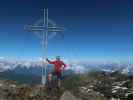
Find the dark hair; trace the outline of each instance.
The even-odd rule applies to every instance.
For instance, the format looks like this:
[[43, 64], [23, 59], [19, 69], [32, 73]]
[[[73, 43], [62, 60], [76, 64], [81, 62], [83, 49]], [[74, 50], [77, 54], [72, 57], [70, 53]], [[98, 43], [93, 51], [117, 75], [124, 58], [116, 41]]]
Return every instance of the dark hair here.
[[60, 60], [60, 56], [56, 56], [56, 59]]

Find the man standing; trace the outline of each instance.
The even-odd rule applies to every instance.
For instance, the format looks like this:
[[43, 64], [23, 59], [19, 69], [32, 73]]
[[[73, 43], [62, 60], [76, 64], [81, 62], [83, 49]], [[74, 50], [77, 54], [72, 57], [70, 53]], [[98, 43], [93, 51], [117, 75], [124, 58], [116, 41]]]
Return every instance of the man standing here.
[[[49, 64], [53, 64], [54, 66], [54, 72], [52, 74], [57, 76], [58, 84], [58, 88], [60, 88], [61, 84], [62, 72], [66, 66], [66, 64], [62, 61], [61, 61], [59, 56], [57, 56], [55, 61], [50, 61], [49, 59], [45, 59], [47, 60]], [[49, 76], [49, 78], [48, 81], [50, 78]], [[51, 76], [51, 75], [50, 74], [50, 76]]]

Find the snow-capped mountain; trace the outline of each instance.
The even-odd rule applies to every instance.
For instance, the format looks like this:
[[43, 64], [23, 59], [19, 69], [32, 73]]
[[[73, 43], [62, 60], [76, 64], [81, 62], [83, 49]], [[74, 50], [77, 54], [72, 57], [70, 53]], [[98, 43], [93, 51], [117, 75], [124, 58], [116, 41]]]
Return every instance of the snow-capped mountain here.
[[[133, 74], [133, 64], [131, 63], [117, 63], [111, 62], [113, 63], [108, 63], [104, 64], [106, 63], [85, 62], [80, 62], [76, 61], [75, 63], [75, 61], [71, 62], [68, 61], [66, 62], [68, 67], [65, 69], [68, 71], [70, 71], [77, 74], [80, 73], [80, 74], [90, 71], [88, 70], [96, 69], [108, 72], [112, 73], [110, 72], [118, 71], [124, 74]], [[40, 60], [12, 60], [0, 59], [0, 72], [3, 72], [9, 70], [7, 71], [11, 71], [15, 73], [22, 74], [30, 74], [41, 75], [42, 63], [42, 61]], [[52, 65], [48, 65], [48, 72], [52, 70], [53, 70], [53, 66]]]
[[120, 63], [122, 64], [118, 63], [112, 63], [110, 64], [106, 64], [100, 65], [100, 68], [102, 71], [109, 72], [109, 73], [117, 71], [123, 74], [128, 74], [133, 75], [133, 63]]

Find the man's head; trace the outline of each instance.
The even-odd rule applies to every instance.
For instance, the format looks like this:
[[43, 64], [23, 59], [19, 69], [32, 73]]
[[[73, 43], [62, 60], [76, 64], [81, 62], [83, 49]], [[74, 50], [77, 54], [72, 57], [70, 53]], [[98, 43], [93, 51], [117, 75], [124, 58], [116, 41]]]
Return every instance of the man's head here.
[[60, 61], [60, 56], [56, 56], [56, 60], [59, 61]]

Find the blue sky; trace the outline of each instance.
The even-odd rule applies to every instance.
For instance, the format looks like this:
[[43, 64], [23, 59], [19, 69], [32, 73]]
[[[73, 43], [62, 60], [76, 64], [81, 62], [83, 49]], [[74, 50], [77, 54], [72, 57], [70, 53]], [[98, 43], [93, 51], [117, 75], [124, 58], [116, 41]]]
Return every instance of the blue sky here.
[[49, 44], [48, 55], [53, 58], [54, 56], [59, 55], [67, 59], [96, 59], [119, 60], [133, 60], [133, 47], [132, 45], [133, 41], [132, 36], [133, 38], [133, 5], [132, 7], [133, 1], [129, 0], [75, 0], [34, 0], [24, 0], [18, 1], [14, 0], [10, 1], [9, 0], [0, 1], [0, 41], [0, 56], [10, 58], [31, 58], [40, 57], [42, 53], [40, 41], [36, 37], [33, 33], [27, 32], [23, 29], [24, 25], [33, 23], [37, 20], [40, 19], [43, 14], [42, 10], [44, 7], [49, 9], [49, 15], [52, 20], [57, 23], [57, 25], [65, 27], [67, 31], [63, 32], [65, 39], [56, 38], [49, 40]]

